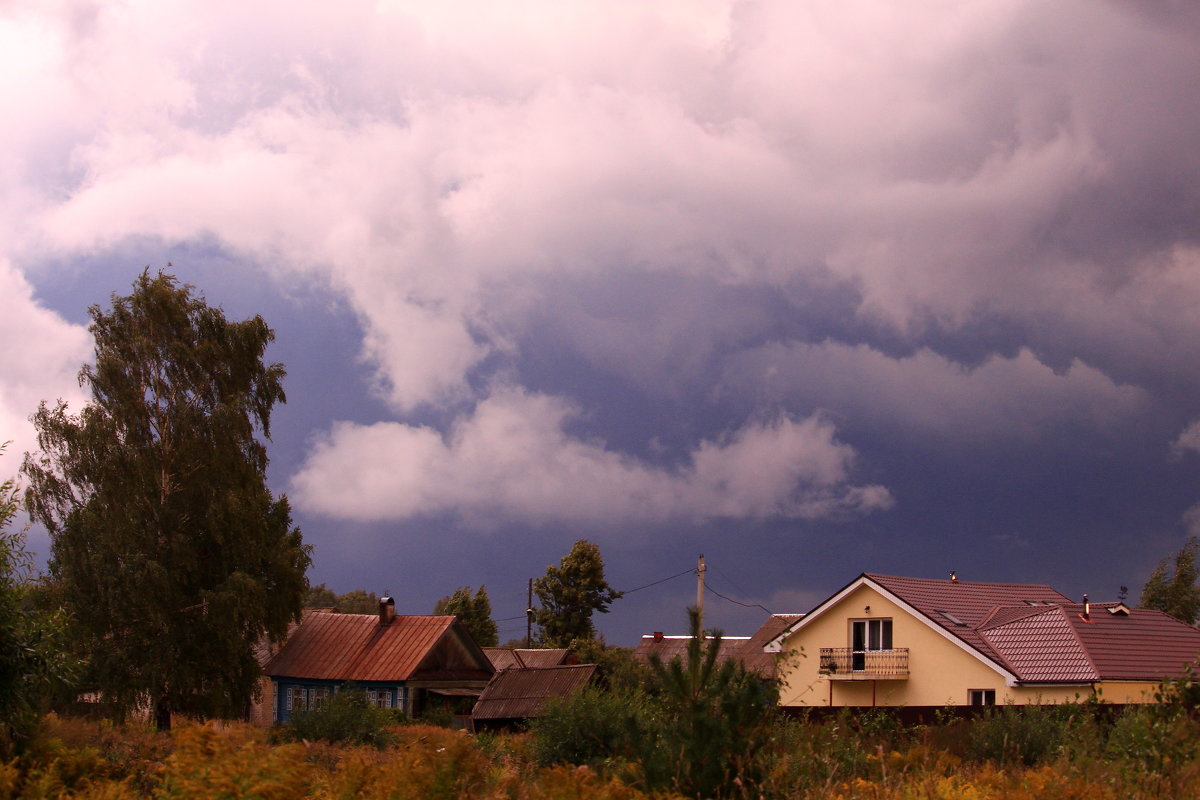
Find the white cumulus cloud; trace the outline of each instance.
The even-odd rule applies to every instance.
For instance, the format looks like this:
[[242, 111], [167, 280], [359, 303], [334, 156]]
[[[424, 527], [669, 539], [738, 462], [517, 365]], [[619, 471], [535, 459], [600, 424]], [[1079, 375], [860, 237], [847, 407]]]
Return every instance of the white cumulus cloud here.
[[836, 439], [834, 427], [820, 416], [750, 424], [718, 440], [703, 441], [678, 468], [659, 467], [609, 449], [601, 441], [572, 439], [563, 428], [579, 411], [565, 400], [510, 387], [497, 389], [468, 416], [457, 421], [445, 435], [431, 428], [384, 422], [371, 425], [339, 423], [320, 441], [293, 483], [294, 498], [300, 508], [336, 517], [360, 520], [399, 520], [423, 515], [454, 514], [480, 528], [499, 520], [531, 522], [562, 521], [589, 525], [717, 518], [824, 518], [866, 513], [891, 507], [892, 499], [886, 487], [851, 483], [854, 450]]
[[36, 449], [35, 431], [29, 419], [44, 400], [51, 407], [60, 399], [68, 403], [74, 412], [79, 412], [85, 398], [77, 382], [78, 371], [91, 355], [91, 337], [85, 328], [69, 323], [37, 302], [29, 282], [10, 264], [0, 259], [0, 297], [4, 298], [3, 312], [0, 316], [0, 341], [5, 343], [0, 349], [0, 442], [11, 441], [0, 466], [0, 475], [11, 475], [17, 471], [22, 453]]

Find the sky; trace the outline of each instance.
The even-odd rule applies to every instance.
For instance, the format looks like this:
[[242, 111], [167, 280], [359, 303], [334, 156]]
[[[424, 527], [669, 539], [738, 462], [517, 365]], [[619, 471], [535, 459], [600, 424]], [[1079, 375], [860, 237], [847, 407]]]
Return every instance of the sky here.
[[[504, 638], [524, 636], [525, 587], [582, 537], [599, 544], [612, 586], [631, 591], [595, 622], [609, 643], [631, 646], [643, 632], [684, 632], [698, 554], [707, 559], [706, 623], [746, 636], [770, 613], [804, 612], [863, 572], [1051, 584], [1069, 595], [1114, 600], [1123, 585], [1135, 601], [1152, 569], [1200, 527], [1200, 6], [1189, 2], [982, 0], [611, 0], [380, 2], [115, 2], [0, 0], [0, 439], [11, 441], [0, 467], [9, 476], [36, 442], [29, 418], [43, 399], [83, 407], [77, 371], [92, 355], [87, 308], [126, 293], [142, 269], [167, 269], [238, 320], [260, 313], [277, 333], [267, 357], [286, 364], [288, 403], [273, 416], [269, 485], [288, 498], [314, 557], [310, 581], [394, 595], [400, 613], [425, 613], [457, 587], [486, 585]], [[33, 528], [28, 541], [44, 564], [49, 539]]]

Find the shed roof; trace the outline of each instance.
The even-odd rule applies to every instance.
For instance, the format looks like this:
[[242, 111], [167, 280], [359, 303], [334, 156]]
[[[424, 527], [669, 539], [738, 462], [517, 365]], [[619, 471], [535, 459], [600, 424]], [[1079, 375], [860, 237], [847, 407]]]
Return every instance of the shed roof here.
[[264, 671], [271, 676], [343, 681], [404, 681], [416, 678], [451, 680], [487, 680], [494, 670], [488, 660], [452, 616], [399, 615], [388, 624], [381, 624], [377, 615], [313, 612], [306, 615], [282, 649], [267, 662]]
[[507, 669], [495, 674], [476, 702], [472, 715], [476, 719], [526, 719], [540, 716], [545, 705], [552, 698], [563, 697], [585, 686], [592, 679], [597, 665], [589, 664]]
[[484, 647], [483, 651], [496, 670], [525, 667], [535, 667], [556, 666], [577, 662], [567, 648], [550, 648], [542, 649], [491, 647]]

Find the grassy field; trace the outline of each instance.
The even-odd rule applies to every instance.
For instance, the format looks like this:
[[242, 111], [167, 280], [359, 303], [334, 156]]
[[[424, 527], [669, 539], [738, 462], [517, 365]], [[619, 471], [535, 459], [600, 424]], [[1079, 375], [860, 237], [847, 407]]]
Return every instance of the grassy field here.
[[[427, 800], [458, 798], [508, 798], [518, 800], [671, 798], [678, 794], [645, 791], [639, 764], [615, 758], [588, 765], [539, 763], [534, 733], [473, 736], [425, 724], [395, 726], [383, 746], [346, 746], [320, 742], [286, 741], [280, 734], [239, 725], [180, 725], [173, 733], [48, 716], [19, 758], [0, 766], [0, 798], [85, 798], [111, 800], [130, 798], [309, 798]], [[821, 721], [776, 719], [755, 786], [733, 781], [721, 794], [728, 797], [987, 800], [991, 798], [1109, 800], [1200, 797], [1200, 726], [1190, 716], [1145, 710], [1113, 715], [1077, 706], [1023, 713], [1003, 708], [989, 718], [904, 728], [882, 715]]]

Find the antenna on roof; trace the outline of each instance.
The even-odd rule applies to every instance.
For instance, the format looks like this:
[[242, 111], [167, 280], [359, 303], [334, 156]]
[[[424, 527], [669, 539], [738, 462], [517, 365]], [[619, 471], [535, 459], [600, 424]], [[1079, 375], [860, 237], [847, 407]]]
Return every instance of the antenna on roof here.
[[1121, 585], [1118, 592], [1118, 599], [1123, 603], [1127, 599], [1129, 590], [1127, 586]]

